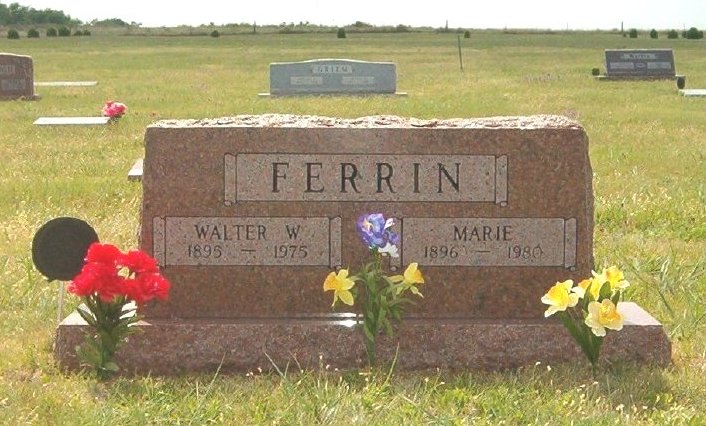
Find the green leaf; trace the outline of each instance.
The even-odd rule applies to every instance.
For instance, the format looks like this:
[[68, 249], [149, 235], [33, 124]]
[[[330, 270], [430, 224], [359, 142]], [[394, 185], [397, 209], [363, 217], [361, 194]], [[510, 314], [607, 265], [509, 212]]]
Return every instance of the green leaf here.
[[611, 297], [612, 290], [609, 282], [605, 282], [601, 287], [599, 295], [599, 300], [608, 299]]
[[611, 301], [617, 306], [621, 298], [621, 291], [616, 291], [614, 295], [612, 296]]
[[104, 364], [102, 368], [107, 371], [112, 372], [114, 373], [119, 371], [119, 367], [115, 362], [111, 361], [109, 361]]
[[581, 299], [581, 310], [586, 311], [588, 310], [588, 306], [591, 301], [593, 301], [593, 298], [590, 292], [590, 291], [587, 290], [584, 295], [583, 299]]
[[80, 307], [76, 310], [79, 314], [84, 320], [88, 324], [93, 327], [96, 327], [96, 324], [95, 319], [92, 313], [86, 311]]
[[82, 345], [76, 347], [76, 352], [80, 359], [84, 361], [85, 363], [95, 367], [100, 364], [101, 360], [100, 350], [96, 346], [94, 342], [87, 339], [87, 341]]
[[116, 343], [112, 335], [109, 331], [103, 330], [99, 330], [99, 337], [102, 343], [103, 348], [107, 351], [111, 352], [111, 353], [115, 351]]
[[364, 324], [363, 328], [364, 334], [367, 340], [371, 342], [375, 342], [375, 336], [368, 327], [367, 324]]
[[382, 325], [383, 325], [385, 331], [387, 335], [391, 338], [393, 337], [394, 333], [392, 325], [390, 321], [386, 319], [385, 319]]
[[378, 317], [378, 321], [385, 321], [388, 311], [385, 307], [381, 305], [379, 309], [377, 319]]

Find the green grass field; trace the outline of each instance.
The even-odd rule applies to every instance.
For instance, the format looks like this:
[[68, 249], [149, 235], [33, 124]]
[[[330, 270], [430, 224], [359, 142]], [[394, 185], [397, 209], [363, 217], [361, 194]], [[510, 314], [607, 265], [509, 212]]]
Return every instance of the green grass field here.
[[[30, 40], [0, 40], [0, 51], [33, 56], [36, 81], [99, 80], [98, 87], [76, 88], [40, 87], [41, 100], [0, 102], [0, 217], [0, 424], [500, 424], [706, 424], [706, 161], [706, 98], [681, 98], [673, 81], [596, 82], [590, 75], [591, 67], [603, 67], [603, 48], [673, 48], [678, 72], [687, 76], [687, 88], [706, 88], [706, 45], [704, 41], [631, 39], [608, 33], [507, 34], [479, 30], [463, 41], [464, 72], [460, 72], [456, 34], [349, 34], [348, 39], [336, 39], [334, 34], [281, 35], [273, 34], [208, 37], [131, 37], [112, 35]], [[594, 176], [596, 266], [619, 264], [632, 284], [627, 297], [643, 306], [665, 325], [674, 345], [673, 365], [664, 369], [647, 366], [615, 365], [594, 376], [583, 359], [571, 365], [538, 365], [507, 372], [348, 372], [316, 371], [220, 376], [122, 378], [100, 384], [88, 375], [63, 375], [55, 366], [51, 352], [57, 314], [57, 283], [48, 283], [32, 266], [30, 247], [34, 232], [49, 219], [67, 214], [88, 220], [103, 239], [125, 248], [134, 247], [141, 197], [141, 186], [127, 181], [126, 174], [135, 159], [143, 156], [144, 127], [159, 119], [212, 117], [260, 113], [291, 113], [350, 117], [384, 114], [429, 118], [477, 117], [503, 115], [562, 114], [578, 120], [588, 132]], [[256, 94], [268, 91], [268, 63], [316, 58], [345, 58], [396, 62], [399, 90], [409, 92], [408, 97], [350, 97], [260, 98]], [[118, 124], [104, 127], [42, 128], [31, 124], [38, 116], [97, 116], [105, 100], [126, 102], [130, 111]], [[64, 314], [78, 303], [70, 296]]]

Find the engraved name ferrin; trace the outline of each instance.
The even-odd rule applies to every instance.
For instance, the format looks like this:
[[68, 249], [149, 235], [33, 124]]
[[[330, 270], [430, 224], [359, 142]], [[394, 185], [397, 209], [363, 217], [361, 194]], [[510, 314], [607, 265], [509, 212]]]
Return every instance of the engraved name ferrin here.
[[174, 265], [194, 266], [205, 265], [228, 266], [247, 265], [306, 266], [324, 266], [335, 267], [341, 265], [341, 219], [317, 217], [175, 217], [153, 217], [153, 254], [161, 266]]
[[657, 59], [657, 55], [653, 53], [625, 53], [621, 54], [621, 59], [630, 60], [650, 60]]
[[349, 74], [353, 73], [353, 67], [350, 65], [321, 64], [317, 65], [312, 65], [312, 74]]
[[229, 206], [241, 201], [377, 201], [400, 202], [430, 201], [437, 202], [487, 202], [505, 205], [507, 201], [507, 156], [466, 155], [308, 154], [226, 154], [224, 158], [224, 202]]

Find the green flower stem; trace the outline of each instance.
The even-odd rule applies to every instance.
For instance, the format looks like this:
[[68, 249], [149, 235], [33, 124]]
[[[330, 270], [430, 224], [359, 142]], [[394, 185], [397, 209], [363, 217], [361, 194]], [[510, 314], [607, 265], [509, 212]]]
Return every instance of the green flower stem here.
[[565, 327], [580, 347], [591, 364], [593, 370], [595, 371], [599, 357], [601, 348], [603, 341], [603, 337], [595, 336], [589, 327], [585, 326], [583, 316], [572, 309], [558, 313], [559, 317]]
[[393, 321], [402, 321], [402, 316], [404, 305], [413, 302], [402, 295], [413, 286], [400, 282], [395, 282], [383, 273], [382, 267], [383, 257], [376, 248], [371, 250], [372, 261], [364, 265], [359, 273], [350, 278], [355, 282], [362, 282], [363, 287], [362, 292], [354, 292], [354, 297], [360, 307], [362, 315], [357, 318], [357, 326], [362, 329], [365, 343], [368, 362], [371, 367], [376, 361], [377, 337], [383, 329], [388, 336], [394, 337]]
[[85, 333], [85, 340], [82, 346], [77, 347], [77, 352], [80, 358], [87, 364], [93, 367], [98, 378], [102, 380], [107, 378], [118, 370], [118, 366], [114, 361], [114, 356], [119, 346], [127, 335], [132, 331], [129, 326], [138, 320], [137, 315], [128, 315], [123, 310], [126, 301], [125, 297], [117, 297], [113, 302], [105, 302], [95, 295], [84, 297], [84, 301], [90, 312], [79, 309], [81, 315], [91, 327], [91, 331]]
[[380, 285], [381, 271], [381, 256], [376, 250], [370, 250], [373, 257], [373, 262], [364, 269], [363, 279], [365, 287], [365, 303], [363, 307], [364, 322], [363, 326], [366, 345], [366, 351], [369, 365], [374, 365], [376, 358], [376, 341], [377, 335], [380, 329], [380, 321], [384, 314], [381, 297]]

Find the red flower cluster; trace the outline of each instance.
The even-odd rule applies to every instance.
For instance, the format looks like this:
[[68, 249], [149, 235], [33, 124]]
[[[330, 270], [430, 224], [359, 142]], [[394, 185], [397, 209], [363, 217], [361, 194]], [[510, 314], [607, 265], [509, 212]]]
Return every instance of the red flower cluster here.
[[85, 264], [80, 272], [67, 287], [68, 291], [79, 296], [86, 296], [97, 295], [101, 301], [109, 303], [113, 302], [115, 298], [123, 296], [134, 301], [140, 305], [155, 298], [163, 300], [167, 300], [170, 283], [159, 272], [156, 261], [144, 252], [137, 250], [132, 250], [126, 253], [121, 252], [118, 248], [110, 244], [93, 243], [89, 248], [85, 260]]
[[104, 105], [102, 109], [102, 115], [106, 117], [114, 118], [118, 118], [125, 114], [127, 107], [125, 104], [119, 102], [111, 101], [107, 101]]

